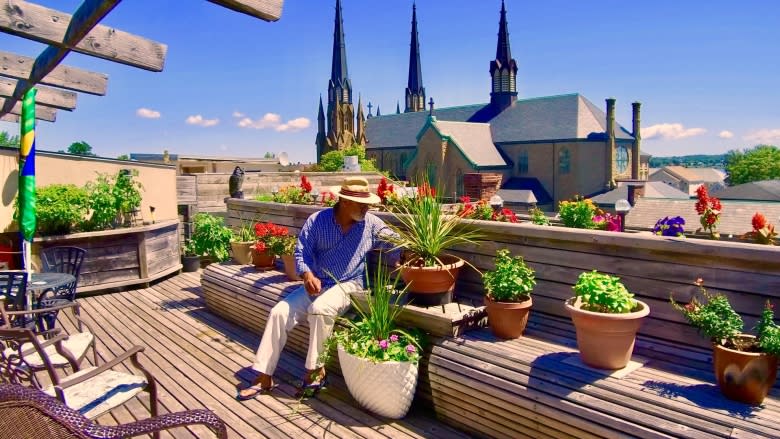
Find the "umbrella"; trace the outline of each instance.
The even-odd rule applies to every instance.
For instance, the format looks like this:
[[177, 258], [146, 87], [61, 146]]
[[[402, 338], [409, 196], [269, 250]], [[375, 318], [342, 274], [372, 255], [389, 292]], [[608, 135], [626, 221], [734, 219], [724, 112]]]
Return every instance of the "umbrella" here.
[[19, 179], [18, 183], [19, 199], [19, 224], [22, 237], [24, 268], [29, 275], [31, 267], [31, 246], [36, 227], [36, 201], [35, 178], [35, 101], [36, 89], [32, 88], [24, 94], [22, 105], [21, 126], [21, 134], [19, 154]]

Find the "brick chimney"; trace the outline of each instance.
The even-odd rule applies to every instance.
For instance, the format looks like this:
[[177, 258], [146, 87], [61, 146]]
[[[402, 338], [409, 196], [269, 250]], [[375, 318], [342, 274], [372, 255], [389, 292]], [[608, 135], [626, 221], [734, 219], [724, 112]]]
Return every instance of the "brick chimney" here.
[[641, 130], [640, 113], [641, 102], [632, 102], [632, 134], [635, 139], [632, 150], [631, 173], [631, 179], [639, 179], [640, 159]]

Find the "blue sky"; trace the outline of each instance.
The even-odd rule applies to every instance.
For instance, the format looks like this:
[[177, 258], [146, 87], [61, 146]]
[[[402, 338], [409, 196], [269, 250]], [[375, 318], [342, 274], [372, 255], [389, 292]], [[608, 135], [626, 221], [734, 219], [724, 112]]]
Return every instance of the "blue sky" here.
[[[37, 148], [57, 151], [76, 141], [86, 140], [98, 155], [111, 157], [130, 152], [162, 153], [258, 157], [267, 152], [287, 151], [293, 161], [314, 161], [318, 96], [328, 91], [335, 0], [286, 0], [280, 22], [263, 22], [201, 0], [135, 0], [120, 3], [102, 23], [169, 45], [164, 71], [154, 73], [75, 53], [68, 55], [64, 64], [109, 74], [108, 93], [102, 97], [80, 94], [75, 112], [58, 111], [57, 123], [38, 122]], [[774, 0], [652, 1], [506, 0], [512, 52], [518, 63], [518, 89], [521, 99], [578, 92], [602, 108], [606, 97], [616, 97], [619, 123], [631, 128], [631, 101], [642, 101], [643, 151], [656, 156], [723, 152], [764, 143], [780, 144], [780, 3]], [[483, 103], [489, 101], [489, 61], [494, 57], [501, 0], [417, 0], [424, 86], [438, 107]], [[412, 0], [343, 0], [349, 72], [355, 95], [380, 106], [382, 113], [394, 112], [406, 85]], [[35, 58], [44, 46], [0, 33], [0, 48]], [[36, 0], [40, 4], [72, 14], [81, 2], [76, 0]], [[18, 125], [0, 122], [0, 131], [18, 132]]]

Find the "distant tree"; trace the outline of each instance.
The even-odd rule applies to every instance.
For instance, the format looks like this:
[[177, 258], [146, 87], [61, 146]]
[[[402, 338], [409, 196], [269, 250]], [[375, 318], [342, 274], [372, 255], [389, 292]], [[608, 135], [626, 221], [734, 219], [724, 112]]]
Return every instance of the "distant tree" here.
[[357, 156], [362, 171], [370, 172], [378, 170], [374, 159], [368, 159], [366, 156], [366, 152], [364, 147], [358, 144], [353, 144], [353, 145], [342, 150], [337, 150], [331, 151], [322, 155], [318, 167], [321, 171], [328, 172], [342, 171], [345, 156]]
[[122, 154], [117, 157], [118, 160], [130, 160], [130, 159], [129, 155], [125, 154]]
[[727, 154], [726, 163], [726, 170], [728, 174], [728, 181], [730, 185], [736, 185], [756, 181], [776, 179], [780, 179], [780, 150], [777, 146], [771, 145], [757, 145], [755, 147], [741, 151], [733, 150]]
[[71, 144], [68, 148], [67, 152], [70, 154], [86, 156], [93, 156], [97, 155], [92, 152], [92, 147], [88, 143], [84, 141], [76, 142]]
[[13, 136], [3, 130], [0, 134], [0, 146], [9, 147], [20, 147], [20, 140], [19, 136]]
[[265, 159], [271, 159], [275, 157], [275, 154], [270, 152], [266, 152], [264, 156]]

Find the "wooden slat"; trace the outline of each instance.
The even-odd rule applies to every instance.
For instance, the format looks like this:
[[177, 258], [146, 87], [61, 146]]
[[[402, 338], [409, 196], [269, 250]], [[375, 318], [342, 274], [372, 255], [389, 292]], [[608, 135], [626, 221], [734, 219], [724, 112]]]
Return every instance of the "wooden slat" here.
[[0, 116], [0, 121], [8, 122], [13, 123], [19, 123], [20, 121], [20, 116], [13, 114], [5, 114]]
[[[101, 96], [106, 94], [108, 79], [107, 75], [65, 65], [59, 65], [38, 82], [41, 84]], [[29, 79], [35, 59], [7, 52], [0, 51], [0, 75], [12, 78], [24, 80]]]
[[[75, 46], [66, 41], [71, 32], [78, 32], [77, 28], [70, 29], [72, 18], [70, 14], [19, 0], [7, 0], [0, 12], [0, 30], [15, 35], [43, 43], [72, 50], [81, 53], [152, 71], [162, 71], [167, 49], [166, 45], [103, 25], [95, 25]], [[116, 3], [91, 0], [84, 3], [86, 12], [76, 18], [88, 17], [84, 23], [90, 23], [89, 17], [94, 17], [93, 11], [101, 9], [101, 3]], [[76, 28], [81, 23], [75, 21]]]
[[282, 13], [283, 0], [208, 0], [213, 3], [266, 21], [278, 21]]
[[[41, 105], [69, 111], [74, 109], [76, 105], [76, 94], [72, 92], [60, 90], [54, 88], [42, 86], [36, 86], [37, 90], [36, 97], [36, 105]], [[10, 97], [14, 95], [14, 91], [17, 85], [18, 81], [11, 79], [4, 79], [0, 78], [0, 97]]]
[[[56, 122], [56, 111], [54, 108], [38, 105], [36, 105], [35, 110], [35, 116], [37, 120], [41, 120], [51, 122]], [[21, 116], [22, 107], [21, 102], [17, 102], [13, 104], [7, 112], [9, 114]], [[0, 108], [5, 108], [6, 104], [10, 102], [8, 98], [0, 98]]]

